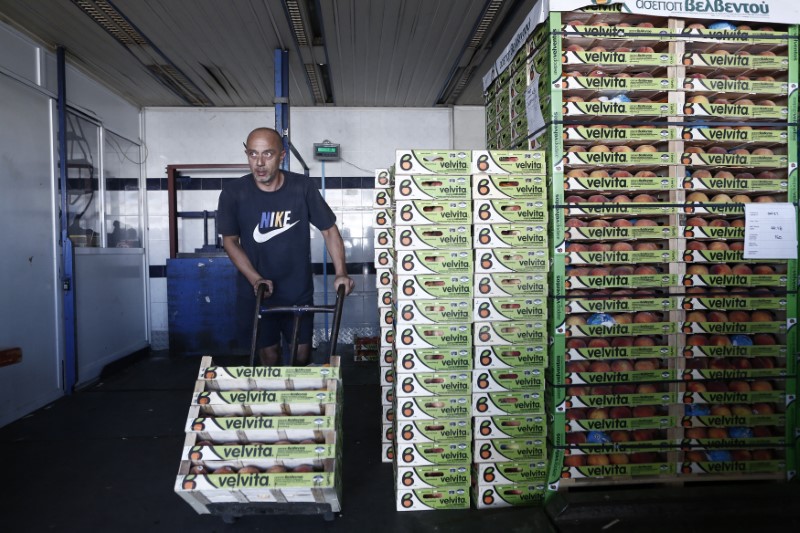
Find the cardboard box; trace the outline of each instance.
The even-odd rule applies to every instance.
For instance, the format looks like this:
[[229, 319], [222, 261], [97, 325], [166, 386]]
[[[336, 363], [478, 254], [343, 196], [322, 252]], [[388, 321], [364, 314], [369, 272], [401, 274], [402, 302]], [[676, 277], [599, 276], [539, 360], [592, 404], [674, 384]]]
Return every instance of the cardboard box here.
[[395, 310], [390, 307], [385, 308], [379, 308], [379, 327], [391, 327], [396, 323]]
[[336, 404], [338, 392], [334, 385], [333, 389], [314, 391], [279, 391], [257, 390], [227, 391], [209, 391], [195, 392], [192, 397], [191, 405], [200, 407], [199, 416], [307, 416], [328, 414], [328, 407]]
[[[466, 274], [449, 275], [445, 274], [429, 274], [409, 275], [403, 274], [397, 276], [397, 294], [398, 308], [402, 299], [440, 299], [444, 298], [453, 299], [468, 299], [472, 298], [473, 282], [473, 276]], [[397, 317], [402, 320], [404, 318], [402, 313]]]
[[395, 171], [396, 175], [448, 174], [453, 175], [465, 175], [470, 173], [472, 154], [470, 150], [396, 150]]
[[423, 324], [465, 322], [472, 322], [472, 298], [460, 298], [458, 299], [419, 299], [415, 300], [401, 299], [396, 302], [398, 329], [407, 324]]
[[433, 175], [400, 175], [396, 181], [395, 188], [395, 199], [400, 200], [439, 200], [443, 199], [464, 201], [471, 199], [471, 179], [469, 175], [455, 176]]
[[417, 251], [406, 251], [401, 253], [396, 268], [397, 272], [410, 275], [425, 274], [472, 274], [474, 270], [474, 259], [472, 250], [439, 250], [435, 251], [419, 250]]
[[329, 503], [333, 512], [339, 512], [341, 508], [341, 483], [337, 474], [333, 472], [312, 472], [306, 473], [253, 474], [210, 474], [206, 475], [188, 474], [178, 476], [174, 488], [175, 492], [185, 500], [199, 513], [209, 513], [207, 505], [215, 503], [246, 502]]
[[680, 417], [667, 415], [658, 415], [646, 417], [618, 418], [592, 419], [587, 418], [579, 419], [566, 419], [567, 432], [581, 432], [598, 431], [602, 432], [621, 431], [632, 431], [638, 429], [669, 429], [679, 427], [680, 421]]
[[390, 228], [394, 226], [395, 220], [395, 208], [379, 208], [374, 210], [374, 214], [373, 223], [375, 228]]
[[288, 440], [294, 442], [312, 439], [322, 443], [335, 434], [336, 423], [334, 414], [323, 416], [254, 416], [232, 417], [199, 417], [199, 406], [193, 406], [190, 411], [185, 428], [186, 433], [195, 433], [200, 440], [208, 440], [216, 442], [238, 442], [242, 443], [251, 442], [273, 443], [282, 440]]
[[394, 238], [395, 232], [394, 228], [375, 228], [373, 239], [373, 246], [376, 251], [382, 249], [394, 249], [395, 245]]
[[669, 287], [678, 285], [678, 276], [675, 274], [663, 274], [619, 275], [597, 276], [567, 276], [565, 279], [565, 289], [592, 289], [615, 288], [639, 288], [662, 287]]
[[[687, 116], [695, 116], [702, 117], [706, 116], [733, 117], [755, 120], [779, 120], [784, 121], [788, 119], [789, 115], [789, 108], [786, 106], [776, 106], [752, 105], [700, 103], [685, 103], [683, 109], [683, 114]], [[732, 55], [729, 57], [749, 57], [747, 56], [736, 56]]]
[[725, 154], [695, 153], [683, 153], [681, 156], [681, 163], [685, 165], [700, 166], [722, 167], [775, 168], [784, 168], [788, 167], [789, 161], [789, 156], [785, 154], [781, 155], [742, 155], [729, 153]]
[[544, 394], [540, 391], [531, 391], [527, 392], [518, 391], [514, 392], [490, 392], [472, 393], [472, 411], [475, 416], [531, 415], [545, 415], [545, 401]]
[[681, 476], [718, 475], [731, 475], [735, 476], [762, 473], [772, 473], [785, 472], [787, 468], [787, 462], [783, 459], [777, 459], [775, 460], [720, 461], [686, 462], [681, 463], [680, 468]]
[[441, 395], [437, 396], [396, 398], [396, 408], [398, 424], [406, 420], [427, 420], [445, 418], [462, 419], [471, 416], [471, 395]]
[[425, 225], [423, 226], [405, 226], [398, 229], [396, 244], [397, 251], [438, 249], [436, 250], [469, 250], [472, 242], [472, 229], [470, 225]]
[[654, 103], [618, 102], [609, 101], [605, 102], [563, 102], [563, 116], [571, 116], [590, 115], [593, 117], [606, 115], [615, 116], [667, 117], [677, 115], [678, 107], [676, 103]]
[[535, 367], [543, 369], [548, 366], [548, 351], [547, 346], [540, 344], [528, 345], [516, 344], [509, 346], [479, 346], [475, 348], [474, 366], [475, 370], [484, 369], [503, 369], [525, 367]]
[[375, 280], [377, 289], [390, 288], [394, 285], [394, 279], [395, 277], [393, 268], [376, 268]]
[[[528, 224], [474, 224], [473, 245], [474, 249], [497, 248], [514, 248], [547, 249], [547, 226], [539, 224], [534, 225]], [[605, 228], [572, 228], [576, 229], [607, 229]]]
[[471, 468], [469, 463], [463, 463], [461, 464], [434, 466], [406, 467], [400, 466], [395, 469], [395, 485], [397, 489], [419, 489], [434, 488], [458, 485], [469, 485], [471, 482]]
[[[625, 144], [632, 141], [639, 142], [644, 141], [657, 142], [662, 141], [675, 140], [679, 138], [677, 127], [663, 126], [658, 126], [650, 128], [640, 127], [620, 128], [577, 125], [563, 127], [564, 141], [588, 141], [601, 142], [605, 144]], [[580, 85], [598, 83], [598, 80], [606, 80], [599, 83], [633, 83], [637, 84], [650, 83], [657, 85], [664, 85], [664, 78], [618, 78], [609, 77], [605, 78], [591, 77], [582, 78], [576, 76], [563, 79], [563, 83], [576, 83]], [[675, 81], [671, 79], [666, 79], [668, 85], [674, 85]]]
[[566, 352], [568, 360], [620, 359], [651, 358], [662, 358], [675, 357], [677, 353], [676, 346], [618, 346], [614, 347], [595, 348], [593, 347], [567, 349]]
[[492, 463], [475, 463], [473, 466], [473, 476], [478, 485], [486, 486], [525, 483], [543, 483], [547, 481], [547, 462], [543, 460], [541, 461], [500, 462]]
[[450, 348], [472, 344], [472, 329], [469, 324], [427, 324], [423, 325], [408, 325], [399, 330], [397, 337], [397, 349], [444, 348]]
[[475, 273], [479, 274], [490, 273], [521, 273], [546, 272], [550, 269], [549, 250], [543, 249], [512, 249], [504, 248], [502, 249], [483, 249], [477, 252], [475, 260]]
[[573, 252], [568, 252], [565, 257], [565, 263], [569, 265], [602, 264], [666, 263], [678, 262], [678, 250], [673, 249], [671, 250], [633, 251]]
[[396, 251], [392, 248], [388, 249], [383, 249], [375, 250], [375, 264], [376, 268], [396, 268]]
[[548, 209], [544, 200], [522, 199], [490, 200], [489, 199], [473, 200], [474, 219], [482, 223], [495, 224], [514, 224], [518, 223], [535, 224], [546, 224], [548, 220]]
[[212, 365], [212, 357], [203, 357], [197, 379], [203, 382], [202, 390], [213, 391], [248, 390], [313, 390], [326, 388], [331, 381], [340, 379], [340, 369], [337, 361], [334, 366], [326, 367], [258, 367], [220, 366]]
[[[677, 297], [664, 296], [655, 298], [621, 298], [605, 299], [575, 298], [577, 299], [568, 298], [565, 303], [565, 313], [569, 314], [576, 313], [594, 313], [651, 311], [665, 312], [678, 309]], [[682, 308], [686, 309], [685, 303]]]
[[[633, 407], [639, 405], [662, 405], [677, 402], [677, 393], [673, 392], [656, 392], [654, 393], [624, 394], [599, 394], [565, 395], [565, 402], [574, 408], [585, 407], [607, 407], [626, 406]], [[563, 405], [558, 407], [560, 411], [564, 410]]]
[[443, 371], [428, 373], [406, 373], [398, 376], [398, 381], [395, 393], [398, 399], [414, 396], [451, 395], [467, 395], [472, 393], [472, 372], [464, 371], [451, 372]]
[[727, 42], [737, 44], [747, 43], [748, 44], [760, 43], [777, 44], [788, 37], [788, 32], [774, 31], [767, 32], [759, 30], [727, 29], [691, 28], [684, 28], [681, 32], [682, 36], [691, 37], [692, 41], [703, 42], [723, 43]]
[[716, 143], [744, 143], [755, 142], [786, 143], [789, 137], [787, 129], [777, 127], [769, 130], [753, 129], [748, 130], [744, 129], [739, 129], [729, 126], [706, 127], [704, 126], [686, 126], [682, 129], [681, 136], [685, 141], [708, 141]]
[[382, 413], [381, 420], [383, 424], [392, 423], [395, 418], [395, 412], [394, 405], [387, 405], [383, 404], [382, 407]]
[[[737, 192], [754, 192], [787, 193], [789, 189], [789, 180], [785, 177], [774, 179], [750, 179], [742, 178], [724, 179], [711, 177], [707, 178], [694, 178], [688, 176], [683, 179], [682, 187], [687, 190], [703, 191], [707, 190]], [[710, 210], [707, 205], [699, 206], [690, 205], [683, 210], [687, 213], [695, 213], [710, 212], [722, 214], [744, 214], [744, 209], [742, 205], [723, 204], [714, 206]]]
[[499, 322], [499, 321], [534, 320], [540, 321], [547, 319], [548, 313], [547, 309], [548, 303], [546, 299], [541, 297], [525, 298], [474, 298], [472, 302], [474, 320]]
[[395, 222], [397, 226], [428, 225], [455, 224], [472, 224], [472, 203], [468, 200], [397, 200], [396, 205], [396, 215]]
[[675, 165], [679, 163], [678, 154], [670, 152], [588, 152], [566, 152], [563, 157], [562, 162], [566, 165], [577, 167], [589, 165], [594, 168], [608, 166], [647, 165]]
[[467, 484], [447, 487], [439, 487], [431, 489], [406, 489], [398, 490], [396, 494], [396, 511], [423, 511], [457, 509], [470, 509], [470, 486], [468, 482]]
[[395, 435], [394, 424], [382, 424], [382, 442], [389, 443], [394, 443], [396, 440]]
[[688, 77], [686, 78], [678, 78], [678, 83], [684, 90], [697, 92], [720, 93], [730, 92], [737, 93], [765, 93], [769, 95], [788, 95], [789, 87], [788, 82], [775, 81], [771, 82], [767, 81], [761, 81], [732, 79], [698, 78]]
[[374, 183], [376, 189], [385, 188], [393, 188], [394, 177], [389, 169], [375, 169]]
[[509, 174], [532, 175], [545, 175], [547, 171], [547, 165], [544, 151], [513, 150], [473, 150], [471, 174]]
[[472, 445], [470, 438], [461, 441], [443, 442], [407, 443], [397, 444], [397, 454], [396, 461], [398, 466], [416, 466], [439, 465], [466, 463], [472, 462]]
[[392, 208], [394, 204], [393, 189], [385, 188], [380, 189], [375, 189], [373, 200], [373, 208], [384, 209], [388, 208]]
[[472, 422], [470, 417], [460, 419], [405, 420], [397, 422], [397, 442], [401, 444], [409, 443], [456, 442], [462, 442], [469, 439], [472, 433]]
[[718, 287], [730, 286], [745, 287], [763, 287], [767, 286], [774, 287], [783, 287], [792, 286], [789, 279], [786, 274], [762, 275], [685, 275], [682, 282], [684, 286], [691, 287], [705, 286]]
[[533, 437], [540, 438], [545, 438], [547, 435], [547, 423], [545, 415], [518, 415], [516, 416], [478, 416], [474, 417], [474, 439], [488, 439]]
[[395, 371], [393, 367], [380, 367], [380, 386], [393, 386], [396, 382], [396, 378]]
[[467, 346], [453, 348], [439, 349], [398, 350], [396, 370], [399, 374], [413, 372], [460, 371], [468, 371], [472, 369], [472, 346]]
[[495, 369], [488, 369], [472, 372], [472, 381], [473, 391], [488, 392], [517, 391], [545, 390], [545, 380], [544, 371], [539, 368], [533, 367], [531, 368]]
[[394, 386], [381, 386], [381, 402], [383, 406], [392, 405], [394, 402], [395, 395], [394, 394]]
[[525, 344], [532, 345], [546, 345], [548, 341], [547, 323], [542, 321], [476, 322], [473, 325], [475, 341], [476, 346], [509, 345]]
[[564, 190], [567, 191], [663, 191], [675, 189], [677, 186], [677, 179], [666, 176], [659, 176], [655, 177], [564, 177]]
[[[378, 290], [378, 308], [390, 307], [394, 307], [394, 292], [393, 288], [391, 289], [382, 289]], [[382, 336], [381, 338], [382, 340], [386, 337]]]
[[392, 325], [388, 327], [381, 327], [381, 344], [382, 348], [390, 347], [393, 346], [395, 337], [395, 329]]
[[624, 92], [641, 90], [648, 91], [672, 91], [677, 90], [678, 84], [676, 78], [637, 78], [633, 77], [625, 78], [619, 78], [611, 76], [606, 76], [602, 77], [596, 76], [570, 76], [561, 78], [561, 86], [562, 90], [582, 89], [596, 91], [617, 91]]
[[380, 347], [380, 353], [379, 358], [380, 362], [380, 366], [393, 366], [395, 362], [395, 354], [394, 350], [392, 346], [386, 347]]
[[477, 509], [497, 508], [523, 506], [540, 506], [544, 504], [547, 484], [544, 482], [534, 484], [499, 484], [495, 485], [477, 484], [472, 487], [473, 492], [472, 496]]
[[473, 450], [474, 462], [478, 463], [485, 462], [526, 461], [544, 461], [547, 457], [547, 449], [546, 440], [542, 438], [501, 438], [499, 439], [475, 439], [473, 443]]
[[546, 273], [495, 273], [490, 274], [476, 274], [474, 278], [474, 297], [517, 297], [546, 298], [548, 294], [548, 283]]
[[[644, 239], [667, 239], [679, 237], [679, 227], [665, 225], [663, 226], [639, 226], [617, 227], [567, 227], [565, 237], [569, 240], [621, 240]], [[691, 228], [708, 229], [742, 229], [740, 228], [715, 228], [709, 227], [691, 226]]]
[[512, 176], [500, 175], [477, 175], [473, 177], [472, 194], [473, 199], [525, 199], [547, 201], [547, 184], [545, 176], [516, 175]]
[[763, 345], [741, 346], [730, 345], [724, 346], [707, 345], [703, 346], [685, 346], [682, 353], [686, 357], [711, 357], [715, 358], [724, 357], [786, 357], [787, 353], [787, 346], [779, 344], [777, 345]]
[[606, 384], [635, 383], [663, 381], [672, 381], [676, 379], [677, 373], [676, 369], [664, 368], [660, 368], [653, 370], [614, 371], [604, 372], [565, 372], [565, 382], [576, 385], [585, 384], [589, 385]]
[[655, 322], [653, 323], [625, 323], [609, 325], [590, 325], [586, 324], [578, 325], [568, 325], [564, 327], [564, 332], [567, 337], [607, 337], [626, 336], [649, 335], [668, 335], [678, 333], [678, 324], [671, 322]]
[[781, 335], [786, 333], [787, 327], [786, 321], [773, 321], [769, 322], [746, 322], [741, 323], [735, 322], [680, 322], [680, 331], [685, 334], [700, 333], [707, 333], [717, 335], [752, 334], [753, 333], [769, 333]]
[[394, 463], [395, 451], [395, 443], [381, 443], [381, 463]]
[[207, 445], [201, 444], [196, 434], [190, 433], [185, 440], [181, 460], [190, 463], [190, 466], [201, 465], [207, 467], [212, 471], [222, 466], [229, 466], [237, 470], [245, 466], [251, 465], [263, 470], [273, 466], [280, 465], [292, 469], [300, 465], [309, 464], [322, 471], [326, 465], [330, 466], [332, 461], [338, 458], [341, 452], [335, 440], [335, 435], [330, 434], [331, 441], [325, 443], [267, 444], [232, 444], [228, 443]]

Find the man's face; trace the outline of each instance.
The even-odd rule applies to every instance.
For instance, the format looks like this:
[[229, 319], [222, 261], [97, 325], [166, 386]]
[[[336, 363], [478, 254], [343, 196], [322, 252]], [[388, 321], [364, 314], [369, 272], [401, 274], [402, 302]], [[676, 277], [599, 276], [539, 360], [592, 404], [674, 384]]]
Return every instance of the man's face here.
[[249, 167], [254, 176], [256, 181], [261, 184], [268, 185], [272, 183], [277, 175], [284, 155], [283, 146], [281, 141], [278, 136], [267, 132], [259, 132], [250, 136], [245, 146], [245, 150], [248, 160]]

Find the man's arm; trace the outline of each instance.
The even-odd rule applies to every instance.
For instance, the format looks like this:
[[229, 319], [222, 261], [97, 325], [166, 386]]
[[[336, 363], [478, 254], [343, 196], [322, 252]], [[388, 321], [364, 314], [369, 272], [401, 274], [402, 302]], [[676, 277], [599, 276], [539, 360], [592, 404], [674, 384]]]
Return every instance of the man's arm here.
[[321, 230], [327, 249], [333, 263], [335, 270], [334, 290], [336, 291], [340, 285], [344, 285], [346, 295], [351, 293], [355, 285], [354, 281], [347, 275], [347, 271], [345, 253], [343, 240], [336, 224], [325, 230]]
[[231, 260], [236, 267], [246, 278], [253, 287], [256, 293], [259, 284], [264, 283], [267, 285], [265, 296], [271, 295], [273, 289], [271, 280], [266, 280], [262, 278], [245, 253], [241, 245], [239, 236], [223, 236], [223, 247]]

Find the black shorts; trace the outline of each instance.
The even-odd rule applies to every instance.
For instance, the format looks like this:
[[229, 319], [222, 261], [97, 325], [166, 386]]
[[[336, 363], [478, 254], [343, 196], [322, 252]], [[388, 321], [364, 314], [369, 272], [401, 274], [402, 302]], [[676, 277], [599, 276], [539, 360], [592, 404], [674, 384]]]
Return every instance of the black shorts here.
[[[261, 348], [277, 345], [281, 343], [281, 336], [287, 345], [291, 345], [294, 326], [295, 313], [262, 313], [258, 326], [258, 337], [256, 347]], [[237, 309], [240, 337], [246, 341], [246, 346], [249, 351], [252, 336], [255, 305], [255, 298], [249, 294], [240, 294], [237, 303]], [[298, 345], [312, 343], [314, 313], [301, 313], [300, 328], [298, 338]]]

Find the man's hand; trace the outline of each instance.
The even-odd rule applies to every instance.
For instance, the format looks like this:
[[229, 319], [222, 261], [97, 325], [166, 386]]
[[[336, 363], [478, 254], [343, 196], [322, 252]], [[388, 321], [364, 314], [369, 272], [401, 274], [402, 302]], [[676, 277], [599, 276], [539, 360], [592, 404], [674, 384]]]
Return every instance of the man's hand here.
[[339, 286], [343, 285], [345, 288], [345, 295], [349, 295], [353, 290], [355, 286], [355, 282], [350, 277], [346, 275], [341, 276], [336, 276], [333, 284], [335, 293], [339, 291], [338, 290]]
[[273, 291], [273, 281], [261, 278], [256, 281], [253, 285], [254, 293], [257, 297], [258, 293], [259, 286], [264, 285], [265, 287], [263, 297], [267, 298], [271, 296]]

